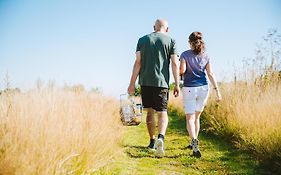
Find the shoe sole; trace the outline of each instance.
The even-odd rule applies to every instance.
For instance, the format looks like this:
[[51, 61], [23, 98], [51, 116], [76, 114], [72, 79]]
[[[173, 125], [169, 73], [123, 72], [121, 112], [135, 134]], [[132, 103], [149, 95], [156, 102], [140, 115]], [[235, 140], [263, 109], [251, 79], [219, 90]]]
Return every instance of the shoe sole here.
[[201, 157], [201, 152], [199, 151], [194, 152], [193, 150], [193, 156], [199, 158]]
[[193, 149], [193, 146], [192, 145], [188, 145], [187, 148], [191, 150]]
[[148, 151], [151, 152], [155, 152], [157, 150], [154, 148], [149, 148], [148, 146]]
[[163, 141], [159, 140], [157, 140], [157, 142], [155, 146], [156, 146], [156, 149], [155, 156], [160, 158], [164, 157], [164, 145]]

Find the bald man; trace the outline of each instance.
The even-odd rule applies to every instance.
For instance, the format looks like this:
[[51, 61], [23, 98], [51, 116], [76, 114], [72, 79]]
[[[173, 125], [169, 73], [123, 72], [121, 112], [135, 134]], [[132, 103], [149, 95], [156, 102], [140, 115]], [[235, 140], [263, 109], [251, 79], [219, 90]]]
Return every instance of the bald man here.
[[[139, 78], [139, 83], [141, 87], [141, 94], [143, 106], [147, 111], [146, 123], [150, 138], [150, 142], [148, 148], [155, 151], [155, 155], [158, 157], [164, 157], [164, 138], [168, 124], [168, 118], [167, 109], [169, 94], [169, 82], [170, 76], [169, 67], [171, 62], [172, 71], [175, 82], [175, 86], [173, 92], [176, 98], [179, 94], [179, 85], [178, 74], [179, 76], [178, 61], [175, 40], [167, 35], [168, 29], [168, 22], [163, 19], [157, 19], [154, 26], [154, 32], [142, 37], [138, 40], [136, 51], [136, 57], [128, 90], [128, 94], [133, 94], [135, 90], [135, 83], [138, 76]], [[155, 113], [158, 113], [158, 136], [156, 140], [156, 130]]]

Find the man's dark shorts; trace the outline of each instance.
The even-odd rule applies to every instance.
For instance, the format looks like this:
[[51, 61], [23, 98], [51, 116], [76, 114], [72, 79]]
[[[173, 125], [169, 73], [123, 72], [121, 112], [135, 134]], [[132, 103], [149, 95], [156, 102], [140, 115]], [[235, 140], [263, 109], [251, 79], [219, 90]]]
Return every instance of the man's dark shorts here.
[[167, 111], [168, 101], [169, 96], [169, 92], [168, 88], [157, 87], [147, 86], [141, 86], [141, 91], [142, 101], [144, 108], [152, 108], [157, 111], [161, 112], [162, 111]]

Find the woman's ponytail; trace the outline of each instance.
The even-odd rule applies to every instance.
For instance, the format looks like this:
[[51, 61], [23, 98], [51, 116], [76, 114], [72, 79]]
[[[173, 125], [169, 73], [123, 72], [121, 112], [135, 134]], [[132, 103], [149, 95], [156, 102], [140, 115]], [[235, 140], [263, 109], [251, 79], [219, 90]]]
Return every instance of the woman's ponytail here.
[[189, 37], [189, 41], [192, 47], [193, 51], [196, 55], [203, 53], [205, 49], [205, 44], [202, 38], [202, 33], [200, 32], [192, 32]]

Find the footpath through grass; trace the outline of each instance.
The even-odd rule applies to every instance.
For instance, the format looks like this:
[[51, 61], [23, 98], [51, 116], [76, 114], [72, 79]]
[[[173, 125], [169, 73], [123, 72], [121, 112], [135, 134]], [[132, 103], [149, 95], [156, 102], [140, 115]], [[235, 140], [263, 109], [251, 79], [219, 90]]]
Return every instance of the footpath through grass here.
[[187, 148], [189, 141], [187, 137], [185, 126], [185, 118], [180, 118], [174, 113], [169, 113], [169, 123], [165, 139], [165, 158], [156, 158], [153, 153], [146, 148], [148, 144], [149, 139], [146, 127], [145, 118], [144, 118], [142, 123], [138, 126], [127, 127], [126, 132], [122, 141], [123, 153], [115, 160], [95, 172], [95, 174], [123, 174], [121, 175], [132, 174], [137, 175], [141, 174], [145, 175], [164, 174], [212, 174], [267, 174], [257, 165], [259, 164], [247, 154], [233, 148], [228, 144], [218, 139], [210, 137], [201, 132], [199, 137], [200, 143], [200, 149], [202, 153], [202, 158], [196, 158], [191, 156], [192, 151]]

